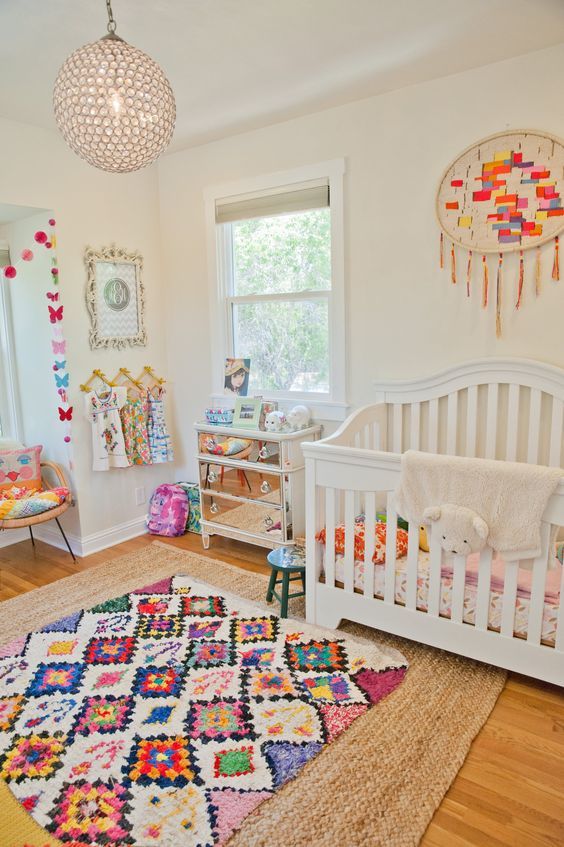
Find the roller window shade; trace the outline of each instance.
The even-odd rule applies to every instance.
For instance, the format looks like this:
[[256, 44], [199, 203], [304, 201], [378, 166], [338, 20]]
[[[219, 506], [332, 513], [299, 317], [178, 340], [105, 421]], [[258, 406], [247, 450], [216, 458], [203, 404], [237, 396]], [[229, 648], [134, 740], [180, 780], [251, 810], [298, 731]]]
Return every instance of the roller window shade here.
[[10, 253], [8, 243], [0, 240], [0, 268], [6, 267], [6, 266], [10, 265]]
[[216, 223], [220, 224], [253, 218], [266, 217], [302, 211], [330, 207], [329, 184], [318, 185], [298, 188], [294, 190], [229, 200], [221, 200], [216, 202]]

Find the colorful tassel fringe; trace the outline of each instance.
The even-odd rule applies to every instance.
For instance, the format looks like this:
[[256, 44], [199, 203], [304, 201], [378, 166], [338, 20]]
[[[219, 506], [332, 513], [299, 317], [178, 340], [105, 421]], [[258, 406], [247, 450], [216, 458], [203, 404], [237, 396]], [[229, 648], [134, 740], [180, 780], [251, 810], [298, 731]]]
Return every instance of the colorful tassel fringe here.
[[516, 304], [517, 311], [520, 307], [522, 302], [522, 298], [524, 278], [524, 269], [523, 250], [520, 250], [519, 267], [518, 290], [518, 296]]
[[559, 257], [559, 237], [555, 235], [554, 256], [552, 272], [552, 280], [560, 280]]
[[539, 296], [541, 289], [541, 258], [540, 247], [537, 246], [536, 251], [536, 256], [535, 279], [535, 292], [536, 296]]
[[451, 249], [451, 280], [454, 285], [457, 281], [456, 278], [456, 261], [454, 244], [452, 244]]
[[496, 337], [500, 338], [502, 333], [501, 314], [502, 284], [502, 275], [503, 255], [501, 252], [499, 256], [497, 276], [496, 305]]
[[466, 281], [467, 297], [470, 297], [470, 285], [471, 281], [472, 263], [473, 252], [470, 250], [468, 254], [467, 270]]
[[487, 263], [486, 256], [485, 253], [482, 257], [483, 269], [483, 277], [482, 300], [482, 308], [486, 308], [488, 304], [488, 295], [489, 281], [488, 268]]

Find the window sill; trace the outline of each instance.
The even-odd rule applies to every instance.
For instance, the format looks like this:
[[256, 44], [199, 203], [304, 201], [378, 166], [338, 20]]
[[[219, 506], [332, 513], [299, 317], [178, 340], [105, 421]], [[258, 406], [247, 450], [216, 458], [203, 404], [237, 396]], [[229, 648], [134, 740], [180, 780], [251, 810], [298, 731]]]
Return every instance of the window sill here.
[[[278, 403], [280, 408], [286, 412], [296, 405], [305, 405], [310, 409], [314, 422], [331, 421], [342, 422], [348, 417], [350, 406], [346, 403], [329, 400], [318, 400], [300, 397], [282, 397], [270, 398], [264, 395], [264, 400], [275, 399]], [[211, 407], [215, 407], [219, 406], [228, 407], [234, 406], [233, 397], [224, 394], [216, 393], [210, 396]]]

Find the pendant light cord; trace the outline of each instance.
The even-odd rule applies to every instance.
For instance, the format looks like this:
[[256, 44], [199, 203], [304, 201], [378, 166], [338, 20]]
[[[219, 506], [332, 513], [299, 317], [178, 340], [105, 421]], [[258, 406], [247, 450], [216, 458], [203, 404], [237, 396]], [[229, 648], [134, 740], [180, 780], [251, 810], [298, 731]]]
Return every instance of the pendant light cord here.
[[108, 21], [107, 28], [109, 35], [114, 35], [116, 31], [117, 26], [116, 22], [114, 18], [110, 0], [106, 0], [106, 4], [108, 16]]

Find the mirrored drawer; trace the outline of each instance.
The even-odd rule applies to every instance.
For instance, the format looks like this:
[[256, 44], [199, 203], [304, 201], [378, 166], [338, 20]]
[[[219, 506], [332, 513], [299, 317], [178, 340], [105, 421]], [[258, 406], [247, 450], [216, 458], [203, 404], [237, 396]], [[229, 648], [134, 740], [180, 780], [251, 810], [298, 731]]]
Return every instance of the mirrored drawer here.
[[237, 530], [280, 540], [283, 536], [283, 516], [282, 509], [264, 503], [239, 501], [205, 492], [202, 496], [203, 519], [232, 528]]
[[280, 443], [266, 440], [265, 432], [265, 440], [253, 438], [249, 438], [221, 435], [211, 432], [206, 432], [198, 434], [199, 453], [214, 456], [220, 456], [236, 460], [260, 463], [280, 467], [281, 463], [280, 452]]
[[234, 496], [280, 505], [281, 501], [281, 475], [253, 470], [244, 466], [237, 467], [215, 464], [211, 462], [200, 461], [200, 483], [202, 490], [228, 494]]

